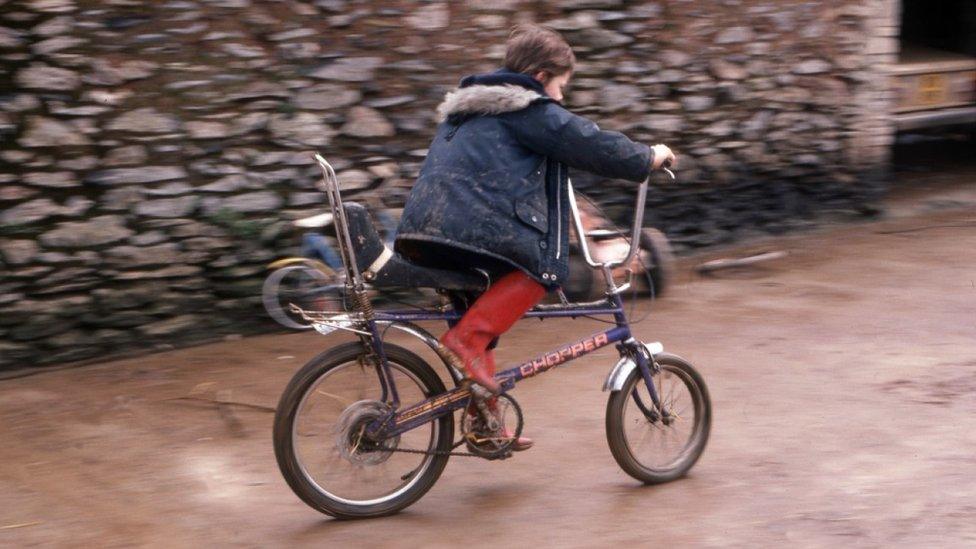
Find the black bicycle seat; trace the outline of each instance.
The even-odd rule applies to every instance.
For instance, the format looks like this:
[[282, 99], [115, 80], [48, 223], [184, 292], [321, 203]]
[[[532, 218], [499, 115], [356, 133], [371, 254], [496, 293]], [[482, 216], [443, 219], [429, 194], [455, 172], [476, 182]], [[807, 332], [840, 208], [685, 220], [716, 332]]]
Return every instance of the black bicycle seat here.
[[483, 291], [487, 285], [487, 278], [478, 272], [456, 271], [423, 267], [412, 263], [387, 247], [382, 240], [367, 209], [358, 203], [344, 203], [344, 208], [348, 224], [349, 234], [355, 249], [357, 269], [372, 286], [379, 288], [429, 288], [458, 291]]

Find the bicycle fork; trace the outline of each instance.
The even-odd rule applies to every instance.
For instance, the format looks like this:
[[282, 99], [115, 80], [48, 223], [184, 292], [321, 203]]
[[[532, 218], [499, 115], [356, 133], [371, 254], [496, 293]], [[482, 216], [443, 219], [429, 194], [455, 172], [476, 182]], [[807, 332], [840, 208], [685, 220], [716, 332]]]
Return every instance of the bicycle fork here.
[[638, 351], [634, 353], [635, 359], [639, 371], [651, 398], [654, 410], [649, 409], [643, 402], [638, 393], [637, 386], [632, 391], [632, 396], [637, 406], [648, 420], [653, 421], [660, 419], [665, 420], [669, 417], [669, 413], [665, 410], [653, 380], [653, 375], [659, 371], [660, 367], [650, 358], [643, 352]]

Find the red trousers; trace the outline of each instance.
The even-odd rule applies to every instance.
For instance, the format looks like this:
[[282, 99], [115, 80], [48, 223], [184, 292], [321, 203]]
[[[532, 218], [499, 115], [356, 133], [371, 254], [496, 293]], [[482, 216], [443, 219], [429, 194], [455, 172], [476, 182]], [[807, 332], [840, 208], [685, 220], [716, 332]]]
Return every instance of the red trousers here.
[[541, 300], [545, 293], [545, 288], [530, 277], [521, 271], [514, 271], [503, 276], [492, 284], [468, 309], [459, 321], [441, 338], [441, 342], [463, 360], [467, 376], [475, 382], [493, 392], [498, 392], [498, 384], [494, 380], [495, 366], [493, 353], [487, 348], [493, 340], [507, 331], [530, 309]]

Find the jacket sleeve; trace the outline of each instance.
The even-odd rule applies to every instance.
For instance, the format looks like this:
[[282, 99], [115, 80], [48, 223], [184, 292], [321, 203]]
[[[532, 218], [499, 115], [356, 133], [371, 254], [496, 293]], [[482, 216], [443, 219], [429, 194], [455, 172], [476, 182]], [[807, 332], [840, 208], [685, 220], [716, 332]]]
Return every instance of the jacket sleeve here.
[[521, 144], [539, 154], [550, 157], [573, 168], [584, 170], [601, 176], [640, 182], [648, 177], [654, 152], [646, 145], [634, 142], [619, 132], [601, 130], [594, 122], [571, 113], [557, 104], [547, 102], [536, 104], [512, 114], [508, 119], [513, 133]]

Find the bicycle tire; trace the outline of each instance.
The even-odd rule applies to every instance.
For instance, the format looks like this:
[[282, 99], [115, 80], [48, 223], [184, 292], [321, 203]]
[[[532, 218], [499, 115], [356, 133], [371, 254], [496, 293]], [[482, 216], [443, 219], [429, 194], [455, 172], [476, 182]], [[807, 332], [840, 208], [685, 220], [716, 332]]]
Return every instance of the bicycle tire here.
[[644, 384], [639, 368], [634, 368], [623, 383], [621, 390], [612, 392], [608, 400], [606, 415], [606, 434], [611, 453], [623, 471], [632, 477], [646, 484], [659, 484], [674, 480], [686, 474], [695, 464], [703, 452], [708, 440], [711, 423], [711, 405], [708, 391], [703, 379], [690, 363], [674, 355], [662, 353], [655, 356], [657, 363], [661, 365], [662, 370], [676, 374], [681, 380], [691, 395], [696, 411], [696, 418], [693, 433], [678, 459], [671, 466], [664, 468], [651, 467], [645, 464], [635, 455], [628, 442], [625, 432], [625, 406], [632, 397], [632, 390], [640, 384]]
[[[298, 371], [288, 384], [281, 397], [275, 415], [273, 432], [274, 450], [279, 468], [289, 486], [297, 496], [309, 506], [325, 514], [341, 519], [368, 518], [393, 514], [407, 507], [419, 499], [432, 487], [443, 471], [447, 463], [454, 433], [454, 415], [447, 414], [437, 419], [437, 435], [431, 449], [445, 454], [433, 454], [416, 481], [404, 492], [389, 500], [378, 503], [361, 505], [341, 501], [316, 488], [316, 484], [304, 474], [293, 443], [293, 429], [297, 413], [306, 392], [315, 387], [315, 382], [331, 370], [361, 356], [364, 351], [361, 342], [348, 342], [319, 354]], [[384, 344], [384, 351], [389, 362], [401, 366], [413, 374], [423, 385], [424, 394], [428, 397], [445, 392], [443, 383], [431, 367], [421, 358], [407, 349], [391, 344]]]
[[640, 242], [641, 248], [649, 253], [652, 264], [649, 269], [645, 265], [652, 287], [650, 291], [655, 297], [663, 295], [670, 284], [674, 273], [674, 266], [675, 260], [673, 252], [667, 237], [659, 230], [652, 228], [644, 228], [641, 232]]

